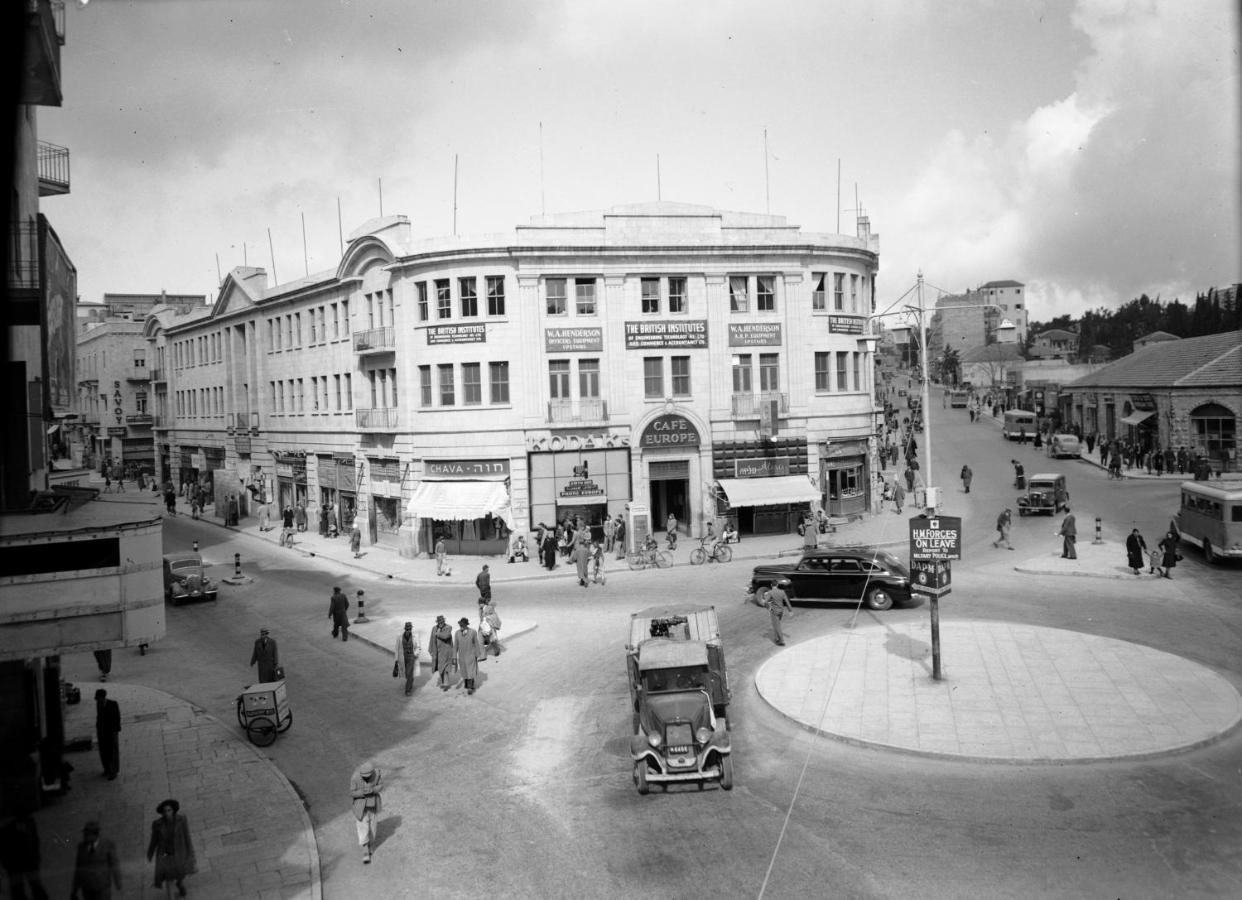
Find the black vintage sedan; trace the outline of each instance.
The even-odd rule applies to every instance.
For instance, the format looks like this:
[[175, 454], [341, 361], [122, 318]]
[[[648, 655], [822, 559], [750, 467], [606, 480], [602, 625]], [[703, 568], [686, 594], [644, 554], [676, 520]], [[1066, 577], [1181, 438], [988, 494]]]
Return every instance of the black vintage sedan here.
[[888, 551], [866, 547], [839, 547], [806, 551], [796, 563], [775, 563], [756, 566], [747, 589], [747, 599], [762, 605], [766, 603], [768, 589], [781, 579], [788, 579], [791, 585], [787, 590], [792, 601], [802, 602], [833, 601], [856, 602], [862, 599], [871, 610], [887, 610], [896, 602], [907, 602], [910, 598], [910, 572], [904, 563]]

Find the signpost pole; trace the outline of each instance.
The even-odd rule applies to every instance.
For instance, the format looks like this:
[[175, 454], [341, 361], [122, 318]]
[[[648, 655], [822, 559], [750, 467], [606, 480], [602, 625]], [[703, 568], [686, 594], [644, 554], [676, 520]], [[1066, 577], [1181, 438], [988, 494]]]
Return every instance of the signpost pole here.
[[941, 670], [941, 659], [940, 644], [938, 595], [933, 594], [930, 598], [930, 616], [932, 649], [933, 669], [932, 674], [933, 680], [940, 681], [942, 677]]

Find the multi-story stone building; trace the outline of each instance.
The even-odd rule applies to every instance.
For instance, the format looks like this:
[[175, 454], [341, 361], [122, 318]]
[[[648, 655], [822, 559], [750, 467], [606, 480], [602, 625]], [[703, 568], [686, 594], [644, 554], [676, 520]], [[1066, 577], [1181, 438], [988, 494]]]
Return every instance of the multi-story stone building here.
[[598, 527], [606, 517], [629, 516], [638, 532], [659, 527], [673, 514], [684, 531], [699, 534], [707, 518], [735, 517], [744, 532], [789, 531], [811, 503], [839, 515], [862, 512], [869, 502], [874, 445], [872, 308], [879, 242], [862, 219], [856, 236], [809, 234], [775, 216], [728, 212], [672, 202], [538, 218], [502, 236], [412, 242], [403, 216], [372, 221], [352, 236], [336, 270], [273, 286], [262, 269], [237, 268], [227, 276], [210, 315], [190, 320], [171, 316], [148, 322], [148, 335], [167, 360], [167, 382], [157, 382], [157, 451], [174, 481], [211, 479], [216, 498], [239, 494], [245, 515], [259, 499], [307, 506], [313, 519], [329, 507], [344, 526], [357, 518], [367, 541], [394, 543], [407, 553], [425, 553], [442, 534], [452, 551], [501, 552], [511, 532], [576, 515]]
[[941, 296], [938, 300], [928, 327], [929, 359], [938, 359], [947, 347], [961, 355], [981, 346], [1011, 339], [1021, 345], [1025, 341], [1027, 333], [1027, 312], [1023, 284], [1012, 280], [990, 281], [962, 294]]

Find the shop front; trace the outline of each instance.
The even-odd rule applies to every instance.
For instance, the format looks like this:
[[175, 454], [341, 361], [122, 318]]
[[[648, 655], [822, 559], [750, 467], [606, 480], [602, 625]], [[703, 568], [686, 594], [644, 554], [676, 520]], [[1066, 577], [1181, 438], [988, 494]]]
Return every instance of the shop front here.
[[821, 500], [820, 492], [808, 477], [806, 444], [804, 438], [790, 437], [762, 441], [719, 442], [713, 448], [713, 466], [717, 488], [717, 517], [731, 520], [741, 535], [783, 534], [796, 532], [799, 525]]
[[273, 514], [278, 517], [286, 507], [296, 508], [299, 502], [305, 504], [307, 496], [307, 483], [306, 458], [304, 454], [281, 453], [273, 453], [276, 475], [276, 498], [278, 506]]
[[402, 513], [401, 504], [401, 471], [399, 459], [393, 458], [381, 458], [369, 457], [367, 461], [370, 493], [368, 507], [368, 530], [370, 543], [394, 547], [398, 545]]
[[542, 525], [553, 527], [557, 522], [582, 520], [596, 539], [602, 540], [604, 520], [623, 514], [631, 499], [630, 452], [628, 445], [596, 450], [603, 441], [575, 436], [572, 441], [559, 436], [547, 443], [547, 452], [530, 452], [529, 459], [531, 511], [529, 527], [533, 530]]
[[869, 502], [868, 492], [869, 486], [866, 438], [825, 442], [820, 445], [820, 478], [822, 507], [830, 517], [857, 517], [866, 512]]
[[510, 462], [506, 459], [443, 459], [423, 461], [423, 477], [409, 500], [408, 512], [417, 535], [417, 553], [433, 554], [436, 541], [443, 540], [448, 554], [489, 555], [506, 555], [513, 526], [509, 492]]
[[695, 512], [699, 507], [692, 496], [691, 486], [698, 483], [698, 479], [691, 476], [692, 463], [697, 461], [702, 444], [701, 432], [690, 419], [679, 413], [671, 412], [654, 417], [641, 431], [639, 441], [648, 487], [648, 508], [650, 512], [652, 527], [657, 532], [666, 530], [666, 523], [670, 515], [677, 520], [679, 533], [690, 534], [694, 525]]
[[[320, 454], [315, 457], [317, 492], [317, 499], [320, 509], [329, 509], [333, 511], [338, 535], [348, 530], [347, 522], [352, 523], [356, 508], [356, 492], [350, 489], [357, 483], [354, 474], [355, 460], [352, 454], [339, 453], [337, 454]], [[318, 521], [313, 526], [318, 529]]]

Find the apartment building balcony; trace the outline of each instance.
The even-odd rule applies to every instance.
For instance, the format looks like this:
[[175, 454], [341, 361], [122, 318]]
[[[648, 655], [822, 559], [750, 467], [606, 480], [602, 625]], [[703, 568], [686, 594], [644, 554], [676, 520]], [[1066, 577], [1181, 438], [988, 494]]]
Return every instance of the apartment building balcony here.
[[581, 398], [577, 400], [552, 400], [548, 402], [547, 422], [555, 424], [557, 423], [580, 424], [607, 422], [608, 418], [607, 402], [599, 398]]
[[41, 258], [39, 250], [39, 232], [37, 222], [33, 219], [27, 222], [11, 222], [9, 228], [9, 246], [6, 282], [10, 292], [36, 297], [41, 287]]
[[761, 392], [759, 393], [733, 393], [732, 398], [732, 419], [739, 420], [762, 419], [765, 405], [776, 403], [776, 414], [781, 415], [788, 415], [788, 394], [784, 392]]
[[25, 54], [22, 61], [25, 77], [20, 79], [19, 103], [32, 105], [61, 106], [63, 98], [61, 83], [61, 48], [65, 41], [65, 8], [63, 0], [22, 0], [28, 11], [24, 39]]
[[399, 410], [395, 407], [387, 408], [355, 409], [356, 426], [360, 431], [375, 432], [396, 432], [399, 422]]
[[138, 413], [125, 416], [125, 420], [128, 425], [135, 426], [150, 426], [153, 424], [154, 416], [148, 413]]
[[150, 380], [154, 382], [166, 382], [167, 380], [166, 369], [156, 367], [148, 368], [150, 375]]
[[151, 370], [143, 366], [135, 366], [126, 368], [125, 377], [127, 381], [144, 382], [149, 382], [151, 379]]
[[68, 194], [70, 190], [70, 154], [69, 149], [40, 140], [37, 147], [37, 164], [39, 195], [41, 197]]
[[353, 333], [353, 343], [355, 352], [361, 355], [368, 355], [395, 352], [395, 329], [391, 326], [382, 327]]

